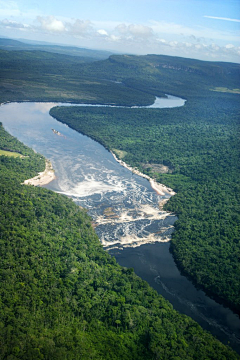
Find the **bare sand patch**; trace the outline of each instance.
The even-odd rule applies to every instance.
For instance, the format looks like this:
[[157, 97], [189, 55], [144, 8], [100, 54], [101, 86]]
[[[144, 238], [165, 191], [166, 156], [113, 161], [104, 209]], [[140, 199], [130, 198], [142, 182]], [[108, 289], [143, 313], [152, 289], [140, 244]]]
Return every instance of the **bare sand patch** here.
[[151, 186], [157, 193], [158, 194], [163, 196], [167, 194], [172, 196], [176, 194], [175, 193], [171, 188], [165, 186], [165, 185], [158, 183], [153, 179], [149, 176], [140, 172], [138, 169], [134, 168], [133, 168], [128, 165], [123, 161], [117, 158], [117, 156], [111, 151], [112, 154], [115, 160], [123, 166], [125, 167], [134, 173], [142, 177], [148, 179], [151, 185]]
[[52, 165], [50, 161], [46, 159], [45, 162], [46, 164], [45, 169], [43, 172], [39, 172], [39, 174], [33, 178], [25, 180], [23, 183], [23, 184], [28, 185], [41, 186], [45, 185], [49, 183], [56, 178], [54, 170], [53, 171]]

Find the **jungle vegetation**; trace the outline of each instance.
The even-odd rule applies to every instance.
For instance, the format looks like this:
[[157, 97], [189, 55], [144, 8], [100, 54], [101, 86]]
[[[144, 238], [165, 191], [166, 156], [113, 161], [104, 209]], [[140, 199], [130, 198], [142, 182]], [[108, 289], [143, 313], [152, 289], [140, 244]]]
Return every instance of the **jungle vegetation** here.
[[[162, 83], [157, 77], [150, 82], [142, 73], [147, 70], [158, 57], [154, 56], [145, 56], [142, 67], [136, 66], [140, 78], [126, 81], [132, 86], [141, 83], [141, 87], [155, 93], [161, 96], [162, 88], [167, 89], [163, 92], [178, 95], [182, 93], [187, 101], [184, 107], [172, 109], [63, 108], [51, 109], [51, 115], [78, 131], [90, 136], [118, 155], [119, 151], [124, 154], [123, 161], [137, 168], [174, 189], [178, 193], [166, 204], [165, 209], [173, 211], [180, 218], [175, 224], [176, 231], [173, 235], [171, 249], [180, 268], [207, 291], [236, 311], [240, 311], [239, 221], [239, 94], [219, 91], [215, 91], [220, 83], [225, 83], [225, 88], [235, 88], [239, 66], [232, 65], [232, 74], [225, 64], [217, 66], [213, 63], [208, 66], [202, 61], [199, 68], [183, 67], [182, 63], [169, 65]], [[128, 65], [126, 72], [135, 64], [132, 57], [127, 61], [125, 56], [118, 60], [123, 68]], [[169, 174], [163, 174], [153, 169], [162, 164], [168, 166]], [[165, 83], [165, 78], [170, 77], [175, 85], [171, 92], [170, 85]], [[142, 60], [137, 56], [136, 64]], [[190, 84], [191, 77], [196, 80], [196, 86], [192, 79]], [[160, 63], [161, 72], [164, 67]]]
[[0, 103], [11, 101], [30, 101], [61, 102], [84, 103], [103, 103], [125, 105], [147, 105], [154, 101], [154, 96], [143, 92], [139, 90], [133, 90], [123, 84], [116, 83], [106, 78], [104, 74], [97, 76], [91, 75], [91, 69], [82, 69], [87, 63], [78, 57], [35, 50], [35, 51], [26, 50], [12, 51], [0, 50]]
[[86, 48], [71, 46], [66, 46], [56, 45], [49, 43], [44, 42], [44, 45], [40, 42], [36, 41], [31, 41], [23, 39], [22, 41], [15, 40], [6, 38], [0, 38], [0, 49], [9, 51], [24, 50], [36, 51], [37, 50], [53, 53], [68, 55], [74, 56], [78, 56], [79, 62], [89, 62], [99, 60], [107, 59], [112, 53], [108, 51], [98, 50], [94, 50]]
[[[111, 56], [106, 60], [90, 63], [76, 57], [39, 51], [12, 51], [0, 50], [0, 102], [13, 101], [52, 101], [113, 104], [130, 106], [151, 104], [156, 96], [175, 95], [187, 99], [185, 107], [172, 109], [84, 108], [54, 108], [50, 113], [61, 121], [101, 142], [105, 147], [123, 155], [123, 160], [175, 189], [178, 193], [166, 204], [166, 209], [175, 212], [178, 216], [172, 241], [172, 249], [174, 257], [181, 269], [195, 281], [235, 310], [239, 311], [239, 146], [237, 135], [239, 128], [239, 64], [214, 63], [164, 56]], [[216, 340], [188, 317], [178, 314], [170, 305], [134, 273], [132, 269], [121, 268], [102, 248], [95, 234], [88, 216], [69, 199], [44, 189], [20, 185], [24, 180], [33, 176], [44, 168], [45, 160], [13, 138], [0, 127], [0, 149], [24, 155], [18, 157], [0, 156], [0, 189], [1, 243], [0, 350], [2, 359], [157, 359], [238, 359], [236, 354]], [[164, 175], [156, 169], [163, 164], [170, 170]]]
[[[66, 123], [74, 129], [90, 136], [118, 155], [119, 151], [123, 154], [122, 159], [127, 163], [174, 189], [177, 193], [165, 206], [166, 210], [172, 211], [177, 215], [179, 220], [175, 223], [175, 231], [172, 237], [171, 247], [175, 259], [182, 270], [211, 293], [215, 295], [233, 309], [240, 311], [239, 226], [239, 148], [238, 125], [239, 119], [238, 102], [230, 96], [201, 99], [199, 105], [188, 102], [183, 108], [167, 109], [153, 109], [75, 108], [53, 108], [50, 113], [59, 120]], [[167, 174], [163, 174], [155, 169], [161, 164], [165, 165], [169, 170]]]
[[80, 359], [176, 359], [218, 359], [227, 360], [240, 358], [231, 349], [222, 344], [190, 318], [176, 312], [168, 302], [156, 293], [149, 285], [134, 274], [133, 270], [119, 266], [114, 258], [104, 251], [93, 229], [90, 217], [69, 198], [39, 187], [20, 185], [26, 178], [33, 176], [44, 167], [44, 159], [11, 136], [0, 125], [0, 148], [17, 152], [25, 156], [20, 158], [0, 155], [0, 235], [0, 255], [1, 259], [0, 276], [0, 356], [1, 360]]

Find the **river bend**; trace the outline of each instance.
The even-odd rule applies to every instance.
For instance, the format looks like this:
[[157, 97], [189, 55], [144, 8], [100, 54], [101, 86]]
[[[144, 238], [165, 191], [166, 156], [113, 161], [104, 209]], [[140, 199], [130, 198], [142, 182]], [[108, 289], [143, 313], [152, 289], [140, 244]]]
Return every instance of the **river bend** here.
[[[207, 297], [203, 291], [196, 289], [192, 283], [180, 274], [169, 251], [169, 244], [176, 216], [163, 211], [159, 207], [159, 203], [171, 196], [167, 190], [162, 195], [158, 195], [152, 188], [148, 180], [133, 173], [118, 163], [111, 154], [101, 145], [88, 137], [81, 134], [52, 118], [49, 114], [50, 108], [56, 105], [71, 105], [69, 104], [37, 103], [24, 102], [26, 103], [9, 103], [0, 107], [1, 120], [6, 130], [25, 144], [43, 155], [51, 161], [56, 175], [56, 179], [44, 187], [69, 196], [79, 205], [87, 209], [96, 227], [96, 231], [104, 247], [114, 256], [121, 265], [134, 268], [135, 272], [144, 279], [161, 294], [172, 303], [175, 309], [190, 316], [226, 344], [228, 343], [240, 353], [240, 333], [238, 316], [226, 308]], [[151, 107], [157, 108], [183, 106], [186, 100], [168, 96], [168, 99], [157, 99]], [[51, 130], [55, 129], [63, 136], [59, 136]]]

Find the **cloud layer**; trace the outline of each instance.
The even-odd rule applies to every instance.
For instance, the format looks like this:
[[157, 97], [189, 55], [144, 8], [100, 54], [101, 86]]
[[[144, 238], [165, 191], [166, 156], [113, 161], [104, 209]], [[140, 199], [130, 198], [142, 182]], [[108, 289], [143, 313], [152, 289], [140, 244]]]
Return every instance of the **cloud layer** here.
[[[28, 35], [28, 39], [33, 33], [37, 39], [60, 42], [64, 41], [75, 45], [109, 49], [139, 54], [153, 53], [175, 55], [210, 60], [218, 60], [239, 62], [240, 49], [239, 44], [239, 38], [235, 32], [214, 29], [201, 26], [191, 27], [173, 22], [159, 21], [155, 21], [151, 20], [144, 24], [138, 23], [116, 22], [107, 21], [103, 22], [92, 21], [84, 19], [73, 19], [61, 17], [37, 15], [35, 11], [29, 10], [22, 18], [27, 21], [16, 21], [12, 19], [20, 19], [20, 14], [16, 4], [11, 2], [2, 9], [0, 0], [0, 7], [2, 20], [0, 20], [0, 29], [6, 31], [10, 34], [18, 30], [19, 38]], [[240, 20], [236, 19], [217, 17], [205, 15], [204, 17], [215, 20], [222, 20], [234, 22], [240, 22]]]

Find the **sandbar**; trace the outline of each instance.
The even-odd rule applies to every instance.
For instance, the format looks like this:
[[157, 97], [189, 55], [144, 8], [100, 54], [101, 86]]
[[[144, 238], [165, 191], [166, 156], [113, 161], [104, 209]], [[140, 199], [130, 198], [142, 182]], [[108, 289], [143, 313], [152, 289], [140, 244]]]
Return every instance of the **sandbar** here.
[[123, 166], [131, 171], [132, 171], [132, 173], [136, 174], [142, 177], [147, 179], [149, 181], [152, 188], [152, 189], [156, 191], [158, 195], [163, 195], [161, 196], [168, 194], [172, 196], [176, 194], [172, 189], [162, 184], [158, 183], [153, 179], [149, 176], [140, 172], [138, 169], [134, 168], [133, 168], [128, 165], [123, 161], [117, 158], [117, 156], [111, 151], [112, 154], [115, 160]]
[[23, 183], [23, 184], [28, 185], [41, 186], [45, 185], [49, 183], [56, 178], [55, 173], [53, 169], [52, 165], [50, 161], [46, 159], [45, 162], [45, 169], [43, 172], [39, 172], [38, 175], [33, 178], [25, 180]]

